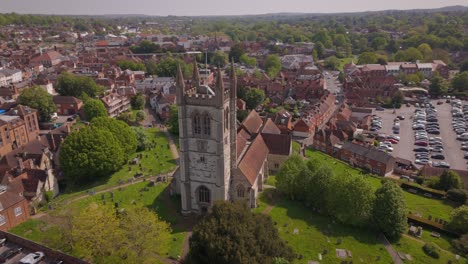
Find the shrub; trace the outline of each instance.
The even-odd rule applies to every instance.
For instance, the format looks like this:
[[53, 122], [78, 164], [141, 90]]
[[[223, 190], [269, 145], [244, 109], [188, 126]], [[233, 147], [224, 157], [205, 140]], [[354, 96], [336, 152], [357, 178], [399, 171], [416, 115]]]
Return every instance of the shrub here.
[[416, 183], [420, 184], [421, 186], [424, 182], [424, 178], [421, 176], [417, 176], [416, 179]]
[[432, 243], [427, 243], [423, 246], [423, 250], [427, 255], [437, 259], [439, 258], [439, 249]]
[[462, 189], [450, 189], [447, 193], [447, 198], [453, 201], [455, 201], [464, 204], [467, 200], [467, 195], [468, 197], [467, 191], [466, 191]]

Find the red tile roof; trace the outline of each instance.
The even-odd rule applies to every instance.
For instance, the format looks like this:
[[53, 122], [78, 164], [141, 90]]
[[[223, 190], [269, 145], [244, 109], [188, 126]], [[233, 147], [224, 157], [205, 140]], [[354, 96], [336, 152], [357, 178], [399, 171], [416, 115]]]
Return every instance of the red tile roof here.
[[253, 142], [238, 166], [240, 170], [252, 186], [254, 184], [262, 168], [267, 157], [269, 151], [261, 135], [258, 135]]
[[267, 120], [264, 125], [261, 131], [262, 135], [263, 133], [270, 134], [281, 134], [281, 132], [279, 128], [275, 125], [271, 119], [267, 119]]
[[259, 132], [260, 129], [263, 124], [263, 121], [255, 110], [252, 110], [245, 119], [242, 123], [242, 124], [250, 134], [254, 134]]

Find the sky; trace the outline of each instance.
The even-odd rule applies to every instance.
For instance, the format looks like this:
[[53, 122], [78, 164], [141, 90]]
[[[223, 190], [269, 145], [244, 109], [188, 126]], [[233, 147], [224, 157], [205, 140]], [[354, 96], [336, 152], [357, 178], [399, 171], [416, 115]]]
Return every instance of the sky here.
[[67, 14], [90, 15], [117, 14], [139, 14], [163, 16], [172, 15], [184, 16], [215, 15], [236, 15], [259, 14], [285, 12], [318, 13], [354, 12], [396, 9], [435, 8], [456, 5], [463, 5], [468, 6], [468, 0], [352, 0], [232, 0], [228, 1], [224, 0], [0, 0], [0, 13], [6, 13], [10, 12], [36, 14]]

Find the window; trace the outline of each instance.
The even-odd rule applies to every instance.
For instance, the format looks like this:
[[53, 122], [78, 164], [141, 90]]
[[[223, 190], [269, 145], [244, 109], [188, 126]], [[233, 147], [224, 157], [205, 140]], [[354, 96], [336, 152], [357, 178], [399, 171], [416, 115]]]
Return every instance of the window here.
[[5, 216], [1, 215], [0, 216], [0, 226], [6, 224], [7, 220], [6, 220]]
[[197, 143], [198, 151], [201, 152], [207, 152], [207, 142], [202, 140], [198, 140]]
[[246, 197], [245, 196], [245, 189], [243, 185], [238, 185], [237, 190], [237, 197], [242, 198]]
[[18, 216], [22, 214], [23, 212], [22, 213], [22, 208], [21, 207], [17, 207], [14, 209], [15, 215], [16, 216]]
[[211, 119], [209, 115], [207, 114], [205, 115], [204, 116], [204, 134], [208, 136], [212, 135], [211, 134]]
[[10, 139], [10, 136], [9, 131], [7, 127], [4, 128], [6, 129], [4, 129], [7, 141], [11, 140]]
[[205, 163], [206, 159], [205, 161], [205, 156], [200, 156], [200, 162]]
[[279, 164], [277, 163], [275, 163], [274, 166], [277, 170], [279, 168]]
[[198, 192], [198, 202], [205, 203], [210, 203], [210, 193], [209, 189], [204, 186], [200, 186]]
[[193, 133], [197, 135], [201, 134], [201, 123], [200, 116], [199, 114], [195, 114], [193, 117]]

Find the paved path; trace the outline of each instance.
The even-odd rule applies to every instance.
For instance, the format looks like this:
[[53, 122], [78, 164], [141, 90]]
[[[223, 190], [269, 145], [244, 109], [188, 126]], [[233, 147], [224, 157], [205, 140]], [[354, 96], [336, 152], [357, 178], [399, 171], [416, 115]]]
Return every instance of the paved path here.
[[379, 239], [383, 244], [389, 254], [392, 258], [393, 259], [393, 263], [398, 264], [403, 264], [403, 262], [399, 256], [385, 236], [381, 233], [380, 235], [379, 233]]

